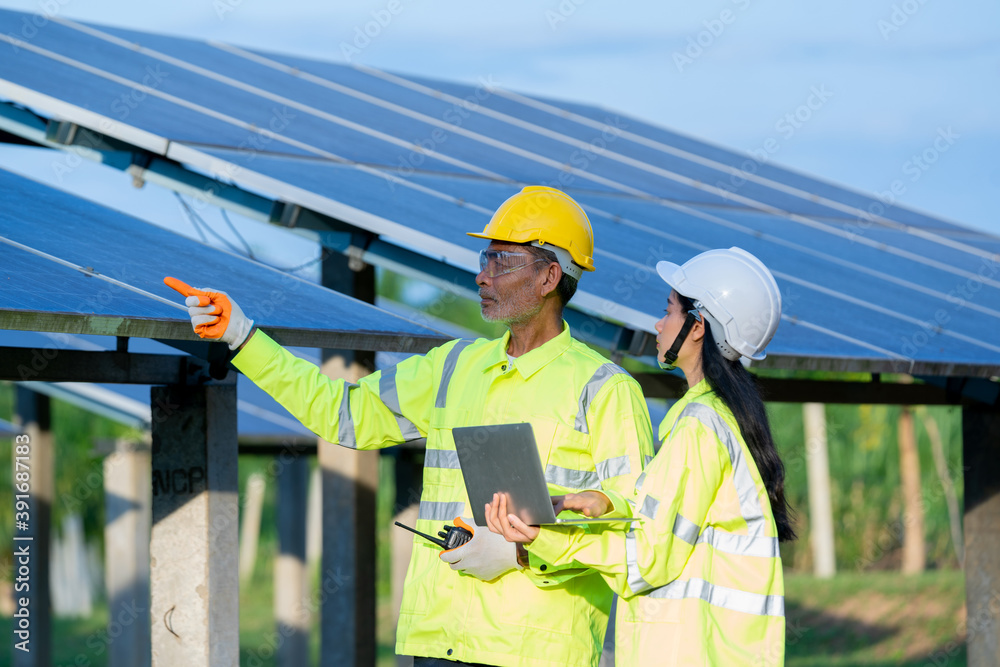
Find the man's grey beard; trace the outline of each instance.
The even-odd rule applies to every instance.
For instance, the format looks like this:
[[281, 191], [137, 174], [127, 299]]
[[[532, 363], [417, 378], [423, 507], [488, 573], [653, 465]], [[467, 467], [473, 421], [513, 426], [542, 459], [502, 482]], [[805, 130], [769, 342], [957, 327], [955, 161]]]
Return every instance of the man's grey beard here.
[[[503, 295], [503, 301], [495, 300], [492, 309], [492, 313], [488, 314], [481, 308], [481, 315], [485, 321], [499, 323], [509, 327], [513, 324], [520, 324], [529, 320], [538, 314], [542, 310], [543, 303], [540, 299], [533, 303], [533, 281], [526, 281], [516, 291]], [[497, 298], [502, 295], [496, 294]]]

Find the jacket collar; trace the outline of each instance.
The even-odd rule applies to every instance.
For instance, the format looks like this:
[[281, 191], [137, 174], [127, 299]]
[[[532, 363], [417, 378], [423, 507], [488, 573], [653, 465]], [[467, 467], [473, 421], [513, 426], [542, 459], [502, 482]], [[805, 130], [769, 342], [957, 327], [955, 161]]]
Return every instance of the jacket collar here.
[[685, 402], [689, 402], [704, 394], [708, 393], [712, 391], [711, 387], [707, 379], [704, 378], [692, 387], [689, 388], [682, 398]]
[[[573, 342], [568, 324], [563, 319], [562, 326], [562, 331], [556, 336], [542, 345], [516, 358], [513, 364], [523, 377], [527, 379], [567, 350]], [[510, 340], [510, 331], [508, 330], [501, 338], [496, 340], [495, 348], [483, 369], [484, 373], [497, 365], [508, 362], [507, 348]]]
[[707, 379], [703, 379], [687, 390], [684, 395], [673, 404], [660, 424], [657, 434], [657, 440], [662, 443], [674, 426], [681, 412], [690, 403], [704, 395], [713, 392], [709, 384]]

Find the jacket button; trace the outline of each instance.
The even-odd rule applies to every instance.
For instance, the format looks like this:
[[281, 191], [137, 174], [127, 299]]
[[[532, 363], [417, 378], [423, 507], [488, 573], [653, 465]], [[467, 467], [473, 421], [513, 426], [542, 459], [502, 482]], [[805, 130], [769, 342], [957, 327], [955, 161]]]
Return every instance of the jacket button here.
[[447, 651], [447, 655], [452, 655], [453, 651], [452, 649], [448, 649]]
[[542, 571], [544, 571], [547, 569], [547, 565], [543, 564], [541, 564], [539, 569]]
[[506, 371], [507, 370], [507, 366], [505, 365], [504, 364], [501, 368], [502, 371]]

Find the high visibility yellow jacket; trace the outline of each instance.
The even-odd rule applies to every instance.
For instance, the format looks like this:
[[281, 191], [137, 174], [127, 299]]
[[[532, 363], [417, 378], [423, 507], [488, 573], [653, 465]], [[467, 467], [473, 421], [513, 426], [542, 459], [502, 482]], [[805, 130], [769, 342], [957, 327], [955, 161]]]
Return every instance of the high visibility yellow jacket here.
[[[617, 498], [633, 498], [636, 479], [653, 453], [653, 437], [647, 409], [638, 384], [626, 372], [572, 337], [565, 322], [559, 336], [511, 361], [506, 352], [509, 334], [497, 340], [456, 340], [361, 379], [357, 385], [327, 378], [313, 365], [294, 356], [258, 331], [234, 359], [235, 365], [313, 431], [330, 442], [360, 449], [380, 448], [427, 436], [423, 486], [417, 529], [433, 535], [456, 516], [472, 516], [450, 429], [461, 426], [521, 422], [531, 422], [551, 494], [601, 487]], [[577, 567], [561, 567], [530, 556], [530, 566], [487, 582], [454, 571], [439, 558], [440, 548], [417, 536], [405, 583], [396, 646], [397, 653], [495, 665], [598, 666], [612, 595], [598, 573]]]
[[544, 528], [529, 548], [530, 554], [561, 565], [593, 566], [603, 573], [612, 588], [626, 600], [619, 603], [616, 621], [616, 665], [783, 665], [785, 634], [783, 582], [776, 527], [766, 489], [730, 410], [703, 381], [690, 389], [671, 409], [659, 428], [663, 446], [638, 480], [635, 504], [643, 522], [625, 534], [608, 531], [596, 536], [560, 527]]

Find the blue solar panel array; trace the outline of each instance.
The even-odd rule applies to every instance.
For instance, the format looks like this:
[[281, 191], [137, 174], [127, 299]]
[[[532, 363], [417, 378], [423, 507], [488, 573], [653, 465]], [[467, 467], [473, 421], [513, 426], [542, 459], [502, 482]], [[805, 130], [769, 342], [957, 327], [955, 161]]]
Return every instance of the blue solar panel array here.
[[[421, 349], [446, 339], [442, 334], [316, 285], [231, 254], [204, 245], [155, 226], [0, 169], [0, 191], [6, 193], [0, 217], [0, 321], [8, 328], [171, 338], [194, 338], [181, 296], [162, 283], [164, 275], [215, 287], [225, 285], [228, 293], [256, 319], [258, 325], [289, 336], [312, 332], [316, 335], [366, 337], [387, 349]], [[70, 328], [47, 329], [45, 323], [57, 321], [45, 315], [78, 316]]]
[[[766, 363], [781, 367], [992, 375], [1000, 370], [1000, 239], [857, 193], [603, 109], [524, 96], [491, 87], [439, 82], [356, 67], [125, 30], [84, 25], [56, 19], [0, 62], [0, 98], [67, 119], [172, 157], [196, 169], [371, 230], [422, 253], [473, 269], [479, 242], [463, 234], [482, 227], [497, 204], [525, 184], [542, 183], [566, 189], [585, 206], [595, 227], [597, 273], [585, 277], [576, 304], [603, 318], [651, 332], [668, 294], [651, 269], [660, 258], [680, 262], [705, 249], [738, 245], [758, 255], [774, 271], [785, 298], [785, 316]], [[11, 42], [25, 15], [0, 10], [0, 39]]]

